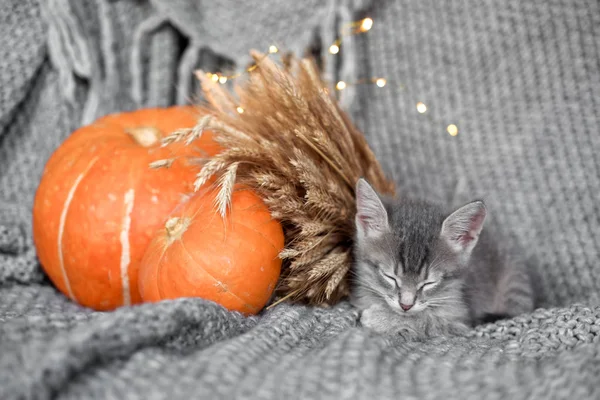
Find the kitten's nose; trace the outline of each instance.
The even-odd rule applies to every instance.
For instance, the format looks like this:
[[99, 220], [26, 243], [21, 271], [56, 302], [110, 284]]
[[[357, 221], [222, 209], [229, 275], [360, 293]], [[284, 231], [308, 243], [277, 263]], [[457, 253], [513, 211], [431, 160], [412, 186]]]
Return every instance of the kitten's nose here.
[[409, 305], [401, 303], [400, 304], [401, 308], [405, 311], [406, 311], [410, 310], [413, 306], [413, 304], [407, 304]]

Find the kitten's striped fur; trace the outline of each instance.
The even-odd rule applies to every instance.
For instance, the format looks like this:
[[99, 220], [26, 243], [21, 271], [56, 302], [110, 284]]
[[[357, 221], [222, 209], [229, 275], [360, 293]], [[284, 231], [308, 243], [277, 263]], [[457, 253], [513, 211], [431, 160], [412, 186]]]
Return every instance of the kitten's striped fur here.
[[482, 229], [487, 212], [483, 201], [474, 201], [450, 213], [441, 207], [424, 201], [404, 199], [396, 200], [380, 197], [365, 180], [360, 180], [356, 186], [357, 201], [356, 230], [351, 297], [352, 303], [362, 310], [361, 322], [365, 326], [379, 332], [421, 337], [462, 333], [475, 324], [513, 316], [532, 311], [534, 307], [530, 278], [524, 265], [512, 262], [499, 251], [486, 229]]

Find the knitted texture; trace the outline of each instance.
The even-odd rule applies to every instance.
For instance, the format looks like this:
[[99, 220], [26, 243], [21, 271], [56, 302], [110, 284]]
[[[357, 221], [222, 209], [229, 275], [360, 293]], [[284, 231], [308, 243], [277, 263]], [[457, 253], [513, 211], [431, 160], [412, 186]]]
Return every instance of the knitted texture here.
[[3, 352], [0, 361], [0, 398], [96, 398], [185, 399], [202, 394], [202, 398], [299, 398], [416, 398], [497, 399], [598, 398], [597, 375], [600, 371], [600, 309], [575, 305], [569, 308], [544, 310], [497, 325], [482, 326], [465, 338], [440, 338], [423, 342], [401, 342], [374, 335], [356, 326], [356, 312], [345, 304], [326, 309], [282, 305], [260, 317], [245, 318], [201, 299], [184, 299], [123, 309], [104, 314], [75, 309], [74, 305], [52, 293], [50, 288], [34, 287], [6, 289], [0, 293], [1, 314], [0, 339]]
[[[361, 71], [367, 76], [384, 76], [390, 82], [383, 90], [373, 86], [361, 87], [357, 100], [357, 118], [385, 167], [397, 181], [399, 195], [406, 193], [444, 201], [452, 197], [457, 204], [480, 198], [485, 198], [490, 216], [485, 225], [492, 224], [510, 237], [506, 244], [521, 247], [540, 278], [545, 304], [567, 305], [575, 301], [599, 302], [600, 211], [597, 194], [600, 187], [600, 145], [599, 123], [600, 62], [600, 5], [594, 1], [512, 1], [444, 2], [424, 0], [416, 2], [385, 2], [371, 14], [376, 22], [368, 35], [360, 37]], [[445, 131], [449, 124], [456, 124], [460, 132], [454, 138]], [[415, 111], [419, 100], [429, 107], [424, 115]]]
[[[600, 372], [600, 209], [595, 197], [600, 187], [600, 106], [600, 5], [595, 1], [550, 0], [376, 1], [241, 2], [70, 0], [7, 0], [0, 10], [0, 180], [0, 399], [95, 398], [185, 399], [190, 398], [308, 398], [583, 399], [600, 397], [597, 379]], [[335, 26], [363, 15], [364, 10], [376, 21], [371, 32], [344, 40], [338, 64], [328, 55], [325, 76], [333, 82], [379, 76], [388, 79], [384, 88], [364, 84], [343, 92], [342, 101], [366, 135], [379, 159], [398, 184], [399, 192], [458, 204], [481, 196], [487, 201], [491, 223], [505, 235], [499, 244], [509, 256], [524, 257], [538, 276], [542, 307], [527, 315], [474, 328], [467, 337], [448, 337], [410, 343], [377, 335], [357, 326], [357, 312], [345, 303], [326, 309], [281, 305], [249, 319], [201, 299], [181, 299], [99, 313], [76, 305], [57, 292], [40, 271], [31, 237], [31, 203], [46, 160], [73, 129], [109, 112], [182, 102], [196, 96], [193, 69], [215, 70], [231, 64], [243, 69], [247, 50], [273, 44], [301, 52], [311, 43], [322, 41], [324, 51], [335, 36]], [[460, 132], [454, 138], [444, 131], [453, 122]], [[414, 105], [421, 100], [429, 109], [420, 115]]]

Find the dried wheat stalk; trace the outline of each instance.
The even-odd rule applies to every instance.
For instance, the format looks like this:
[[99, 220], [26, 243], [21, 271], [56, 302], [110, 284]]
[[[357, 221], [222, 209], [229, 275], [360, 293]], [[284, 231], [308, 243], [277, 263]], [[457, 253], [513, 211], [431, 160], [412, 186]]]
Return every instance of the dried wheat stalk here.
[[[281, 67], [261, 54], [252, 52], [254, 58], [259, 65], [242, 85], [236, 88], [237, 99], [223, 86], [212, 81], [200, 70], [197, 75], [208, 103], [209, 116], [202, 118], [194, 129], [176, 132], [167, 139], [166, 143], [185, 140], [189, 143], [201, 135], [203, 129], [210, 129], [214, 134], [215, 139], [225, 150], [203, 164], [196, 181], [197, 189], [216, 174], [220, 192], [216, 206], [218, 211], [225, 215], [230, 198], [233, 182], [250, 186], [262, 197], [274, 217], [283, 223], [287, 246], [280, 256], [284, 261], [281, 279], [276, 292], [279, 298], [317, 305], [336, 303], [348, 293], [348, 272], [351, 259], [351, 247], [354, 230], [353, 222], [355, 209], [354, 186], [359, 177], [364, 177], [380, 192], [394, 194], [393, 184], [387, 180], [379, 164], [363, 136], [324, 88], [315, 65], [311, 60], [290, 58], [285, 67]], [[241, 115], [236, 110], [239, 103], [245, 111]]]

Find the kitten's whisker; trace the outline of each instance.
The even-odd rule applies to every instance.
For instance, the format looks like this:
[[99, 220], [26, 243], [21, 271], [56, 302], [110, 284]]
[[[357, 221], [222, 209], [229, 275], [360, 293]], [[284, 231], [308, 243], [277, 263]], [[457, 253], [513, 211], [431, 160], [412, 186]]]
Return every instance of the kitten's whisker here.
[[367, 286], [362, 286], [363, 289], [365, 289], [370, 292], [378, 295], [381, 297], [387, 297], [387, 295], [386, 294], [375, 289], [371, 287]]
[[361, 282], [355, 282], [354, 285], [358, 286], [372, 293], [384, 298], [387, 297], [388, 297], [388, 295], [382, 292], [371, 286], [369, 286]]
[[458, 302], [434, 302], [430, 303], [427, 303], [427, 306], [430, 307], [435, 308], [456, 306], [458, 305], [462, 305], [462, 303]]
[[435, 303], [449, 303], [447, 304], [454, 303], [460, 303], [464, 302], [460, 299], [454, 298], [450, 298], [446, 299], [434, 299], [428, 300], [428, 302]]
[[441, 301], [452, 300], [456, 300], [460, 301], [461, 299], [461, 298], [454, 296], [450, 296], [446, 297], [436, 297], [432, 298], [429, 300], [427, 301]]

